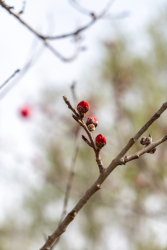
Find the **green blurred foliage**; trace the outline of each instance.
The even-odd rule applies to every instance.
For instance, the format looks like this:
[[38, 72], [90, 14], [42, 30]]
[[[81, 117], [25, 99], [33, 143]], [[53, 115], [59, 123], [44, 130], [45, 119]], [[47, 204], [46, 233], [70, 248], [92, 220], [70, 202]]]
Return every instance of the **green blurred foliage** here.
[[[101, 190], [92, 197], [66, 231], [55, 249], [81, 250], [104, 249], [114, 250], [118, 249], [141, 250], [163, 250], [167, 248], [167, 242], [162, 244], [161, 240], [167, 232], [167, 204], [166, 191], [167, 169], [166, 144], [160, 145], [154, 155], [146, 154], [139, 159], [130, 162], [125, 166], [119, 166], [104, 183]], [[152, 23], [147, 30], [149, 48], [145, 54], [133, 50], [133, 45], [120, 30], [116, 32], [115, 39], [106, 41], [102, 44], [105, 49], [103, 60], [96, 68], [94, 75], [98, 75], [98, 82], [90, 78], [91, 88], [85, 84], [85, 90], [88, 94], [86, 99], [90, 104], [91, 109], [88, 115], [98, 117], [99, 125], [94, 133], [94, 136], [101, 133], [107, 138], [107, 146], [101, 150], [103, 162], [106, 167], [128, 141], [148, 120], [166, 100], [167, 86], [166, 79], [167, 52], [166, 47], [167, 41], [166, 22], [167, 16], [164, 10]], [[1, 250], [18, 249], [30, 250], [38, 245], [42, 246], [47, 235], [52, 233], [58, 225], [60, 220], [68, 177], [74, 152], [78, 127], [75, 121], [71, 118], [71, 113], [61, 99], [62, 91], [55, 89], [46, 89], [41, 95], [40, 103], [43, 114], [39, 125], [45, 133], [38, 133], [38, 143], [41, 150], [40, 161], [35, 168], [40, 177], [40, 185], [33, 187], [23, 201], [23, 211], [16, 215], [10, 215], [4, 222], [0, 229], [0, 240]], [[72, 187], [68, 209], [69, 212], [99, 175], [93, 152], [84, 142], [80, 140], [80, 148], [76, 164], [76, 171]], [[154, 142], [167, 133], [167, 116], [165, 112], [160, 119], [154, 123], [144, 135], [151, 133]], [[128, 154], [138, 151], [143, 147], [137, 142]], [[163, 225], [163, 233], [153, 230], [161, 224]], [[125, 247], [120, 245], [122, 240]], [[83, 99], [81, 93], [79, 98]]]

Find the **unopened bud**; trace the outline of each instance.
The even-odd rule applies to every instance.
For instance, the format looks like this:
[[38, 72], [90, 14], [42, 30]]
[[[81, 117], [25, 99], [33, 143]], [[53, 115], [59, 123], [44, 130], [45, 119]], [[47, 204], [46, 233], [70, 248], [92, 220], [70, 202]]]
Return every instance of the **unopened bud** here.
[[94, 131], [98, 124], [98, 120], [94, 117], [89, 117], [86, 122], [86, 124], [90, 132]]
[[98, 150], [99, 150], [104, 146], [106, 145], [106, 138], [100, 134], [96, 137], [95, 142], [95, 144]]
[[88, 112], [89, 108], [89, 104], [85, 101], [81, 101], [77, 106], [77, 109], [80, 115], [80, 116], [84, 117], [87, 112]]
[[154, 154], [156, 152], [156, 148], [153, 148], [153, 149], [147, 152], [147, 153]]
[[149, 137], [142, 137], [140, 141], [141, 144], [147, 146], [152, 143], [152, 137], [149, 133]]

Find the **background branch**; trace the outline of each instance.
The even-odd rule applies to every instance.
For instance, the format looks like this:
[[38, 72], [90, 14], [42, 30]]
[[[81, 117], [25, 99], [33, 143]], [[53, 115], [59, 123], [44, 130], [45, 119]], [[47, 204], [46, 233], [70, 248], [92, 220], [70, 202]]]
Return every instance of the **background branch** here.
[[[36, 36], [41, 40], [43, 41], [45, 46], [56, 56], [61, 60], [65, 62], [73, 61], [82, 50], [82, 48], [77, 47], [76, 51], [72, 57], [67, 58], [60, 53], [52, 46], [47, 42], [48, 39], [52, 40], [61, 39], [73, 36], [75, 37], [77, 35], [87, 29], [92, 25], [99, 19], [104, 16], [104, 15], [108, 10], [110, 8], [111, 4], [114, 1], [109, 1], [109, 2], [104, 9], [98, 16], [92, 15], [92, 19], [89, 23], [73, 32], [67, 33], [62, 35], [54, 36], [44, 36], [42, 35], [34, 29], [22, 19], [22, 18], [18, 15], [23, 13], [25, 6], [25, 0], [22, 9], [18, 14], [13, 11], [13, 6], [12, 8], [6, 4], [5, 3], [3, 0], [0, 0], [0, 5], [4, 8], [12, 15], [16, 18]], [[78, 4], [77, 5], [78, 7]]]
[[20, 69], [17, 69], [4, 83], [0, 86], [0, 90], [13, 78], [16, 74], [20, 72]]
[[[76, 167], [76, 163], [79, 150], [80, 142], [80, 126], [78, 126], [77, 129], [75, 136], [75, 148], [74, 153], [71, 164], [71, 168], [69, 173], [69, 177], [67, 183], [65, 196], [64, 201], [63, 209], [59, 225], [61, 224], [67, 213], [67, 208], [70, 196], [71, 188], [72, 188], [72, 184], [75, 173]], [[77, 81], [74, 81], [70, 87], [72, 92], [73, 97], [75, 105], [75, 107], [77, 103], [76, 86]], [[53, 245], [51, 249], [53, 249], [58, 243], [60, 239], [60, 236]]]

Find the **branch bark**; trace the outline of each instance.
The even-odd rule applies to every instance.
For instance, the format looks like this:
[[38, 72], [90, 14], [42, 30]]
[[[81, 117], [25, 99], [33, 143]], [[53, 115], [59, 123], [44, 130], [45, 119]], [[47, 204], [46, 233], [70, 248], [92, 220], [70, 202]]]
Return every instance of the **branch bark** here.
[[[112, 171], [121, 163], [121, 159], [133, 145], [139, 138], [152, 124], [155, 120], [159, 118], [162, 113], [167, 109], [167, 102], [165, 102], [161, 107], [150, 119], [137, 133], [134, 137], [130, 139], [130, 140], [127, 144], [117, 156], [115, 159], [113, 159], [109, 166], [102, 172], [99, 175], [99, 176], [92, 186], [89, 188], [83, 196], [72, 210], [65, 218], [63, 221], [53, 233], [50, 237], [49, 235], [48, 238], [46, 242], [42, 247], [40, 250], [50, 250], [50, 249], [58, 237], [65, 232], [68, 226], [74, 219], [78, 213], [91, 197], [100, 189], [102, 184]], [[163, 138], [156, 142], [151, 144], [147, 147], [138, 152], [142, 155], [145, 151], [145, 153], [166, 140], [167, 140], [167, 135], [163, 137]], [[130, 156], [129, 159], [133, 160], [133, 158], [136, 159], [135, 156]]]

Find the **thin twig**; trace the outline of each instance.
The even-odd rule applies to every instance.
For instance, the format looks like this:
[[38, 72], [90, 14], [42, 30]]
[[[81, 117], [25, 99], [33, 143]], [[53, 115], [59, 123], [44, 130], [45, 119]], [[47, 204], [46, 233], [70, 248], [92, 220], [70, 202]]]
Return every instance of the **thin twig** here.
[[159, 140], [150, 144], [146, 147], [139, 151], [134, 154], [127, 156], [124, 157], [120, 160], [120, 164], [118, 165], [126, 164], [126, 163], [135, 159], [137, 159], [142, 155], [149, 152], [149, 151], [153, 149], [162, 143], [167, 140], [167, 135], [166, 135]]
[[114, 2], [116, 0], [109, 0], [109, 1], [103, 10], [101, 14], [101, 16], [103, 16], [107, 13], [105, 12], [109, 12], [108, 11]]
[[[69, 199], [72, 186], [73, 179], [75, 174], [76, 164], [76, 162], [79, 150], [80, 142], [80, 128], [82, 127], [78, 127], [76, 132], [75, 139], [75, 149], [71, 164], [71, 168], [69, 174], [68, 182], [67, 183], [65, 196], [64, 201], [63, 209], [59, 225], [61, 224], [67, 213], [67, 208]], [[71, 90], [73, 95], [75, 106], [77, 103], [77, 97], [75, 92], [76, 82], [74, 82], [71, 86]], [[60, 239], [60, 236], [53, 245], [51, 249], [53, 249], [58, 243]]]
[[[52, 46], [46, 41], [49, 40], [61, 39], [73, 36], [75, 37], [76, 36], [80, 33], [87, 29], [92, 25], [98, 20], [103, 17], [108, 10], [111, 4], [109, 3], [113, 1], [109, 1], [109, 2], [102, 12], [98, 15], [97, 16], [93, 15], [92, 14], [92, 19], [89, 23], [84, 26], [80, 28], [75, 31], [61, 35], [55, 36], [43, 36], [23, 20], [20, 16], [20, 15], [24, 10], [25, 5], [24, 3], [23, 8], [19, 14], [18, 14], [13, 11], [13, 7], [8, 6], [3, 0], [0, 0], [0, 5], [4, 8], [12, 15], [16, 18], [36, 36], [44, 42], [45, 46], [47, 46], [49, 50], [61, 60], [65, 62], [69, 62], [75, 59], [77, 59], [76, 58], [80, 51], [82, 51], [82, 48], [78, 47], [76, 50], [76, 51], [72, 57], [67, 58], [65, 57], [61, 54]], [[25, 3], [25, 1], [23, 2]]]
[[[111, 163], [103, 172], [99, 174], [99, 176], [92, 186], [90, 187], [72, 210], [65, 218], [63, 221], [53, 233], [50, 237], [49, 235], [47, 240], [40, 250], [50, 250], [51, 247], [59, 236], [65, 232], [68, 226], [74, 219], [78, 213], [81, 209], [93, 195], [95, 193], [100, 189], [101, 185], [109, 175], [119, 164], [121, 159], [137, 140], [151, 125], [155, 120], [159, 118], [162, 113], [167, 109], [167, 102], [165, 102], [162, 106], [152, 117], [138, 132], [127, 144], [123, 149]], [[147, 150], [149, 150], [157, 144], [152, 144], [148, 146]]]
[[133, 138], [131, 138], [127, 145], [126, 145], [118, 155], [116, 158], [120, 158], [124, 156], [127, 152], [139, 138], [148, 128], [149, 127], [151, 126], [154, 121], [158, 119], [163, 112], [167, 109], [167, 102], [165, 102], [161, 107], [150, 119], [137, 133]]
[[62, 55], [52, 46], [45, 40], [50, 38], [45, 37], [39, 33], [24, 21], [22, 20], [24, 19], [20, 18], [19, 14], [17, 14], [13, 11], [11, 7], [5, 4], [3, 0], [0, 0], [0, 5], [4, 8], [11, 14], [16, 18], [36, 36], [43, 41], [46, 47], [48, 47], [50, 51], [60, 59], [65, 62], [68, 62], [74, 60], [77, 56], [77, 54], [82, 50], [79, 48], [78, 47], [75, 53], [72, 57], [67, 58]]
[[85, 8], [79, 4], [78, 4], [76, 0], [69, 0], [69, 1], [73, 6], [75, 8], [80, 12], [83, 14], [90, 16], [92, 16], [93, 12], [94, 11], [91, 11]]
[[20, 69], [17, 69], [4, 83], [0, 86], [0, 90], [13, 78], [16, 74], [20, 72]]
[[[65, 196], [64, 201], [63, 209], [59, 225], [61, 225], [61, 224], [65, 217], [67, 213], [67, 208], [69, 200], [71, 190], [72, 186], [73, 179], [75, 174], [76, 162], [79, 150], [80, 140], [79, 141], [80, 126], [77, 131], [76, 138], [76, 145], [74, 154], [71, 164], [71, 169], [69, 175], [68, 181], [67, 183]], [[60, 237], [59, 236], [53, 245], [51, 249], [53, 249], [58, 243], [60, 239]]]
[[78, 102], [78, 100], [75, 89], [76, 87], [77, 82], [75, 80], [70, 87], [71, 87], [72, 94], [74, 101], [75, 104], [79, 103]]
[[94, 24], [98, 19], [99, 18], [95, 18], [93, 17], [91, 21], [82, 27], [78, 29], [75, 31], [67, 33], [61, 35], [51, 36], [43, 36], [44, 39], [52, 40], [61, 39], [68, 38], [72, 36], [75, 36], [84, 31]]
[[90, 140], [90, 143], [87, 139], [86, 138], [85, 143], [86, 141], [87, 140], [88, 142], [87, 144], [91, 146], [93, 149], [95, 153], [96, 161], [99, 168], [100, 173], [104, 171], [104, 167], [101, 159], [100, 153], [98, 149], [96, 149], [94, 140], [93, 139], [92, 134], [88, 129], [83, 119], [72, 106], [70, 102], [65, 95], [64, 97], [63, 95], [63, 98], [65, 102], [68, 106], [68, 108], [72, 110], [75, 115], [72, 115], [72, 116], [84, 129], [88, 136]]
[[25, 10], [26, 2], [27, 1], [23, 1], [23, 5], [21, 10], [19, 11], [18, 15], [23, 14]]
[[87, 139], [84, 135], [82, 135], [82, 139], [83, 139], [86, 144], [87, 142], [87, 146], [88, 144], [91, 148], [92, 146], [92, 145]]
[[65, 95], [64, 94], [63, 98], [69, 109], [73, 110], [71, 111], [77, 116], [75, 117], [79, 117], [79, 115], [77, 111], [75, 110], [77, 109], [74, 109], [69, 101]]
[[4, 89], [0, 95], [0, 100], [8, 93], [10, 89], [14, 87], [16, 83], [18, 83], [20, 80], [27, 72], [32, 65], [32, 64], [37, 62], [44, 51], [45, 47], [43, 45], [41, 49], [39, 49], [35, 48], [30, 58], [20, 70], [20, 74], [19, 75], [16, 80], [16, 78], [15, 78], [11, 85], [6, 87], [5, 90]]
[[68, 33], [56, 36], [46, 36], [43, 38], [48, 39], [52, 39], [50, 40], [56, 39], [69, 38], [67, 37], [75, 36], [84, 31], [94, 24], [95, 22], [104, 17], [106, 13], [109, 9], [111, 6], [113, 2], [113, 0], [110, 0], [103, 10], [100, 14], [95, 15], [94, 12], [91, 12], [88, 14], [92, 16], [92, 20], [87, 24], [84, 26], [80, 28], [75, 31]]

